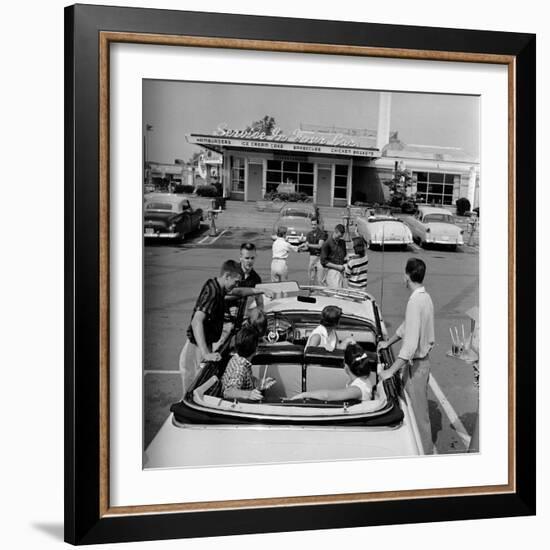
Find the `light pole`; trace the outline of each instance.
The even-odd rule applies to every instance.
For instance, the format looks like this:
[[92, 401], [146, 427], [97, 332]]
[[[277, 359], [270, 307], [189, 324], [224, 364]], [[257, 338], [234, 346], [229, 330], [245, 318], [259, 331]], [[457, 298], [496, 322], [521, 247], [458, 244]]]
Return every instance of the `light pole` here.
[[144, 135], [144, 169], [146, 177], [147, 184], [151, 184], [151, 170], [148, 164], [148, 160], [149, 140], [148, 135], [149, 137], [149, 132], [153, 131], [154, 128], [152, 124], [147, 123], [145, 127], [146, 131]]

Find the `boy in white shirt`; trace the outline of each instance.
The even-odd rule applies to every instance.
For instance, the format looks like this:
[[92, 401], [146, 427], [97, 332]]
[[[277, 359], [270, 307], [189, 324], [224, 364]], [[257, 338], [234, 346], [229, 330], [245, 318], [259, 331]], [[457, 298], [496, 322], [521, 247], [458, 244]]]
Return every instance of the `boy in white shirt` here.
[[280, 226], [277, 230], [277, 237], [273, 243], [272, 248], [271, 279], [272, 282], [278, 282], [287, 281], [288, 277], [288, 270], [287, 259], [290, 251], [298, 252], [301, 250], [300, 247], [290, 244], [286, 239], [287, 227]]

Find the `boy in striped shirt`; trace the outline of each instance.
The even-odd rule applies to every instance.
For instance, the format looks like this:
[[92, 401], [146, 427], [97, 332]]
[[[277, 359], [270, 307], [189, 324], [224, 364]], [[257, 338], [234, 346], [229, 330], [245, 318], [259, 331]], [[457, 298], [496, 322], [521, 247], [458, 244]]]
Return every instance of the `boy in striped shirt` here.
[[367, 285], [368, 263], [368, 257], [366, 253], [365, 240], [361, 237], [355, 237], [353, 240], [353, 248], [355, 254], [348, 259], [344, 266], [344, 275], [346, 279], [348, 289], [366, 290]]

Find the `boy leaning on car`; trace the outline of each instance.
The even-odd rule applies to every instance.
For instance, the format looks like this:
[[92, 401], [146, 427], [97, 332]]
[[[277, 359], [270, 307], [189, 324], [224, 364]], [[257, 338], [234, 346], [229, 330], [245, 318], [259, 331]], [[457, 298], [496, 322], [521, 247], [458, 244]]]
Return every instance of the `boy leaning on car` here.
[[395, 334], [389, 340], [379, 342], [378, 350], [384, 349], [403, 339], [403, 344], [395, 361], [388, 369], [381, 372], [378, 376], [383, 380], [390, 378], [397, 372], [401, 371], [404, 385], [409, 396], [416, 419], [425, 454], [433, 454], [433, 445], [428, 404], [428, 383], [430, 371], [429, 354], [434, 345], [434, 307], [431, 298], [422, 284], [425, 276], [426, 266], [422, 260], [417, 258], [410, 258], [406, 263], [404, 281], [411, 293], [407, 304], [404, 322], [400, 325]]
[[237, 285], [241, 278], [241, 269], [239, 263], [228, 259], [222, 266], [218, 277], [207, 280], [203, 286], [194, 307], [190, 324], [187, 331], [187, 340], [180, 354], [179, 363], [179, 368], [181, 376], [184, 396], [196, 376], [201, 363], [207, 361], [218, 361], [221, 357], [219, 353], [212, 351], [212, 345], [219, 340], [223, 330], [225, 307], [225, 296]]

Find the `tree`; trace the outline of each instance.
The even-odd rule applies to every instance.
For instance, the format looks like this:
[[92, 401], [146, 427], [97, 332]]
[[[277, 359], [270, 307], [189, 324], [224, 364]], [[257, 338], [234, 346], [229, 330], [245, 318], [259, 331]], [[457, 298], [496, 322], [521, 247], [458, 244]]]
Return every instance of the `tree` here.
[[252, 123], [251, 125], [246, 128], [247, 131], [251, 131], [263, 133], [267, 135], [272, 135], [273, 132], [276, 126], [276, 123], [274, 117], [267, 115], [261, 119]]
[[392, 206], [401, 207], [402, 211], [406, 212], [415, 210], [415, 200], [411, 193], [411, 189], [413, 184], [413, 178], [411, 172], [397, 163], [391, 180], [385, 183], [390, 187], [390, 205]]
[[193, 153], [188, 162], [191, 166], [192, 166], [197, 163], [200, 157], [204, 152], [203, 150], [198, 150]]

